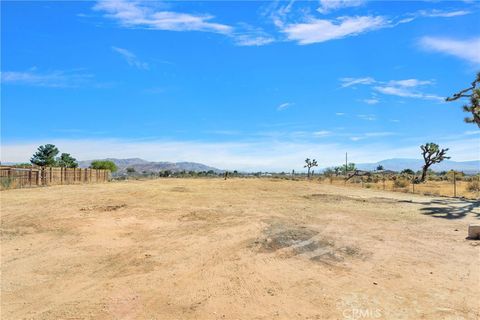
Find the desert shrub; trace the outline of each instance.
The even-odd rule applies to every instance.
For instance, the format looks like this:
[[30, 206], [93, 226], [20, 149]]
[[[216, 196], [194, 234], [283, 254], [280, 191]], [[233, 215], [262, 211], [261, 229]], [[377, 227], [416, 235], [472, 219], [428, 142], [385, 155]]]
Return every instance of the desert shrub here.
[[365, 183], [365, 188], [369, 188], [368, 189], [372, 187], [372, 185], [368, 183], [366, 185]]
[[403, 188], [408, 187], [409, 183], [407, 180], [401, 179], [395, 179], [393, 185], [396, 188]]
[[471, 180], [467, 185], [467, 190], [471, 192], [475, 192], [480, 191], [480, 182], [475, 180]]
[[454, 172], [455, 173], [455, 178], [457, 181], [461, 181], [464, 180], [465, 174], [462, 172], [455, 172], [453, 170], [450, 171], [445, 173], [442, 180], [443, 180], [453, 181], [454, 176]]
[[13, 183], [13, 179], [9, 177], [1, 177], [0, 180], [0, 185], [2, 189], [9, 189], [11, 187]]

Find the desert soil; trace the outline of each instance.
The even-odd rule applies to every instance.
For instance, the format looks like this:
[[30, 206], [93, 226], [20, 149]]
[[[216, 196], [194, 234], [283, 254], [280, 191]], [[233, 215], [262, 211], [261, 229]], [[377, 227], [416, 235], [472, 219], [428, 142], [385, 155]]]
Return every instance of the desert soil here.
[[1, 319], [476, 319], [480, 318], [480, 241], [466, 240], [468, 223], [480, 222], [479, 202], [317, 184], [313, 182], [259, 179], [163, 179], [148, 181], [134, 181], [89, 185], [76, 185], [1, 191]]

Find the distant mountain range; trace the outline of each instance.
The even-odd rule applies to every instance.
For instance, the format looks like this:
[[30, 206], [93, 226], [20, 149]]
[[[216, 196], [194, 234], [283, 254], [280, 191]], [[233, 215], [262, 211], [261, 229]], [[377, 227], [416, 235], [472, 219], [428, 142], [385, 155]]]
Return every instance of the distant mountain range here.
[[[406, 169], [411, 169], [415, 171], [420, 170], [425, 162], [420, 159], [408, 159], [396, 158], [394, 159], [390, 159], [384, 160], [374, 163], [362, 163], [356, 164], [356, 167], [361, 170], [375, 170], [380, 164], [385, 170], [400, 171]], [[431, 165], [431, 169], [436, 172], [453, 170], [458, 171], [463, 171], [464, 173], [471, 174], [480, 172], [480, 160], [458, 162], [456, 161], [444, 160], [442, 163]]]
[[[117, 174], [121, 174], [126, 173], [126, 168], [134, 168], [136, 172], [140, 173], [144, 172], [157, 172], [162, 171], [169, 170], [173, 172], [187, 171], [194, 171], [196, 172], [213, 170], [216, 173], [221, 173], [224, 171], [217, 168], [207, 166], [203, 164], [191, 162], [179, 162], [175, 163], [169, 162], [152, 162], [138, 158], [121, 159], [111, 158], [101, 159], [99, 160], [108, 160], [113, 162], [117, 165], [118, 169]], [[84, 168], [88, 168], [93, 160], [87, 160], [83, 161], [79, 161], [79, 167]]]
[[[200, 163], [190, 162], [153, 162], [138, 158], [120, 159], [110, 158], [100, 160], [109, 160], [114, 162], [118, 168], [117, 174], [121, 174], [126, 173], [126, 169], [130, 167], [134, 168], [136, 172], [140, 173], [144, 172], [156, 172], [168, 170], [174, 172], [187, 171], [194, 171], [199, 172], [212, 170], [216, 173], [223, 173], [223, 170], [205, 165]], [[394, 159], [388, 159], [373, 163], [356, 163], [356, 167], [361, 170], [375, 170], [380, 164], [385, 170], [400, 171], [406, 169], [411, 169], [415, 171], [420, 170], [424, 163], [422, 159], [410, 159], [396, 158]], [[431, 169], [436, 172], [454, 170], [470, 174], [480, 173], [480, 160], [458, 162], [446, 160], [438, 164], [433, 165]], [[87, 160], [78, 162], [81, 168], [88, 168], [93, 160]], [[3, 163], [3, 165], [11, 165], [15, 163]]]

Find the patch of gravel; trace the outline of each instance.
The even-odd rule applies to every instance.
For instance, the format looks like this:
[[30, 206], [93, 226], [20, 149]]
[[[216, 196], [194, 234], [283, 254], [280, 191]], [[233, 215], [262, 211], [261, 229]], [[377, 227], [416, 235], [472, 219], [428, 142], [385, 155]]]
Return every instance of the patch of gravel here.
[[119, 209], [127, 207], [127, 205], [125, 204], [119, 204], [121, 205], [116, 205], [98, 206], [84, 207], [80, 208], [80, 211], [101, 211], [106, 212], [119, 210]]
[[181, 186], [177, 187], [174, 187], [169, 190], [172, 192], [189, 192], [189, 189], [185, 187]]
[[284, 257], [301, 256], [309, 259], [313, 262], [317, 262], [327, 264], [334, 264], [343, 262], [347, 259], [358, 258], [365, 258], [366, 256], [359, 247], [351, 246], [339, 246], [330, 238], [321, 236], [319, 232], [303, 226], [292, 226], [287, 224], [275, 223], [266, 228], [263, 232], [262, 237], [258, 238], [253, 241], [252, 246], [257, 248], [258, 252], [265, 253], [274, 253]]
[[311, 200], [320, 199], [323, 201], [329, 202], [352, 201], [358, 202], [379, 203], [397, 203], [401, 201], [389, 198], [381, 197], [376, 197], [364, 198], [347, 196], [319, 193], [321, 194], [315, 194], [305, 195], [304, 198]]

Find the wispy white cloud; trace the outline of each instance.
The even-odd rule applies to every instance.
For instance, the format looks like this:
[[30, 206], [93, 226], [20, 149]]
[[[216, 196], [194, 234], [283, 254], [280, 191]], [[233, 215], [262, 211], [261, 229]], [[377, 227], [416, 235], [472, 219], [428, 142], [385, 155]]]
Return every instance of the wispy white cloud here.
[[255, 27], [249, 24], [241, 23], [236, 26], [235, 31], [229, 36], [233, 38], [236, 45], [241, 46], [261, 46], [269, 44], [277, 40], [272, 36], [259, 27]]
[[364, 140], [370, 138], [374, 138], [390, 136], [395, 135], [395, 133], [391, 132], [368, 132], [362, 134], [353, 136], [351, 137], [350, 138], [351, 141], [357, 141]]
[[338, 112], [334, 114], [337, 116], [344, 116], [345, 114], [346, 113]]
[[[362, 77], [360, 78], [340, 78], [341, 87], [348, 87], [358, 85], [366, 85], [372, 88], [376, 92], [386, 95], [390, 95], [409, 98], [425, 99], [426, 100], [444, 101], [443, 97], [433, 94], [421, 92], [420, 87], [434, 84], [434, 82], [430, 80], [406, 79], [400, 80], [378, 81], [371, 77]], [[362, 100], [367, 104], [374, 104], [380, 101], [376, 98]]]
[[80, 71], [61, 71], [39, 72], [34, 68], [27, 71], [1, 71], [1, 82], [5, 84], [9, 84], [26, 85], [44, 87], [59, 88], [78, 87], [91, 81], [94, 77], [92, 74], [84, 73]]
[[375, 79], [371, 78], [372, 77], [354, 78], [349, 77], [345, 78], [341, 78], [340, 81], [342, 82], [341, 86], [344, 87], [348, 87], [356, 85], [367, 85], [375, 83]]
[[263, 35], [257, 35], [241, 34], [234, 37], [235, 41], [236, 44], [240, 46], [261, 46], [269, 44], [275, 41], [276, 40], [272, 37]]
[[392, 80], [388, 82], [388, 85], [393, 86], [398, 86], [407, 88], [411, 88], [425, 85], [429, 85], [433, 84], [433, 81], [427, 80], [410, 79], [407, 79], [403, 80]]
[[389, 81], [385, 84], [381, 84], [373, 88], [382, 94], [398, 96], [402, 97], [423, 99], [428, 100], [433, 100], [441, 102], [444, 101], [444, 98], [434, 94], [429, 94], [421, 92], [416, 88], [427, 85], [432, 85], [434, 81], [427, 80], [409, 79], [404, 80], [393, 80]]
[[278, 112], [279, 111], [282, 111], [292, 106], [293, 104], [294, 103], [286, 102], [281, 104], [277, 107]]
[[462, 16], [467, 15], [471, 13], [471, 11], [463, 10], [443, 11], [433, 9], [435, 10], [421, 10], [416, 13], [416, 15], [426, 17], [431, 17], [435, 18], [436, 17], [446, 18]]
[[209, 130], [205, 132], [209, 134], [220, 135], [231, 136], [240, 135], [241, 133], [240, 131], [234, 130]]
[[360, 6], [366, 3], [366, 0], [320, 0], [320, 5], [317, 11], [323, 14], [326, 14], [332, 11], [337, 10], [344, 8], [351, 7], [355, 7]]
[[396, 86], [390, 86], [378, 86], [374, 87], [375, 90], [383, 94], [409, 98], [415, 98], [429, 100], [434, 100], [440, 102], [444, 101], [444, 98], [440, 96], [432, 94], [427, 94], [416, 91], [411, 91], [408, 87]]
[[465, 130], [464, 135], [479, 135], [480, 133], [480, 131], [478, 130], [473, 130], [475, 131], [471, 130], [473, 131], [466, 131]]
[[142, 28], [154, 30], [175, 31], [190, 31], [209, 32], [222, 34], [231, 38], [237, 46], [260, 46], [269, 44], [277, 40], [273, 37], [257, 27], [253, 27], [241, 22], [237, 27], [231, 25], [214, 22], [215, 17], [210, 14], [198, 14], [170, 11], [166, 11], [163, 6], [156, 2], [145, 1], [145, 2], [119, 0], [115, 1], [107, 0], [99, 0], [93, 8], [97, 11], [103, 12], [105, 17], [116, 21], [121, 26], [125, 28]]
[[476, 37], [462, 40], [450, 38], [440, 37], [422, 37], [419, 43], [422, 48], [429, 51], [434, 51], [453, 56], [467, 61], [476, 64], [480, 64], [480, 37]]
[[357, 115], [357, 117], [363, 120], [369, 121], [373, 121], [377, 120], [377, 119], [376, 115], [372, 114], [361, 114]]
[[313, 135], [316, 137], [324, 137], [332, 135], [332, 132], [327, 130], [319, 130], [321, 131], [317, 131], [313, 132]]
[[180, 31], [196, 31], [211, 32], [225, 34], [232, 32], [232, 27], [228, 25], [219, 23], [211, 22], [214, 16], [207, 14], [192, 14], [161, 10], [147, 2], [142, 3], [138, 2], [130, 2], [122, 0], [113, 1], [107, 0], [103, 0], [97, 2], [93, 9], [104, 12], [106, 17], [116, 20], [121, 26], [129, 28], [143, 28], [159, 30]]
[[380, 102], [377, 98], [372, 98], [368, 99], [365, 99], [362, 101], [368, 104], [372, 105], [376, 104]]
[[294, 1], [289, 2], [287, 5], [271, 6], [274, 8], [269, 16], [280, 31], [285, 34], [288, 40], [297, 42], [302, 45], [317, 43], [354, 36], [381, 29], [394, 27], [398, 25], [408, 23], [420, 18], [449, 18], [462, 16], [472, 13], [466, 10], [420, 10], [413, 13], [402, 14], [395, 16], [365, 15], [344, 15], [329, 19], [322, 18], [318, 18], [318, 13], [327, 14], [343, 8], [360, 6], [368, 2], [365, 0], [320, 0], [320, 4], [316, 14], [310, 10], [308, 6], [302, 6], [294, 10], [293, 5]]
[[133, 66], [139, 69], [147, 70], [150, 68], [149, 67], [148, 63], [144, 62], [142, 62], [137, 58], [135, 54], [130, 51], [126, 49], [113, 46], [112, 45], [112, 50], [116, 52], [122, 56], [127, 62], [130, 66]]
[[327, 41], [356, 35], [389, 26], [388, 20], [380, 16], [357, 16], [355, 17], [341, 17], [334, 20], [316, 19], [310, 18], [305, 22], [288, 24], [280, 31], [284, 32], [289, 40], [296, 41], [300, 44], [304, 45], [308, 44], [319, 43]]

